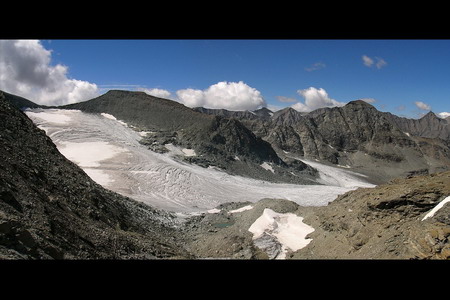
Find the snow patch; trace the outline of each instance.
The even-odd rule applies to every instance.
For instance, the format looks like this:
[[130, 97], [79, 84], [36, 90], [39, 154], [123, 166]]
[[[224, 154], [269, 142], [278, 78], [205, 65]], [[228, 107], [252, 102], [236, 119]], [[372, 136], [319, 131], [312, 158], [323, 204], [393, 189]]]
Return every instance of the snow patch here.
[[59, 114], [57, 110], [52, 109], [47, 112], [41, 112], [25, 111], [28, 117], [32, 118], [36, 118], [50, 123], [57, 124], [61, 124], [61, 125], [69, 123], [72, 119], [71, 117], [65, 114]]
[[[327, 185], [343, 187], [349, 188], [366, 187], [375, 187], [375, 185], [369, 183], [361, 179], [360, 177], [368, 177], [365, 175], [361, 174], [351, 171], [342, 169], [338, 167], [334, 167], [315, 162], [309, 160], [301, 159], [297, 159], [303, 162], [318, 170], [320, 179], [319, 178], [319, 182]], [[347, 168], [342, 166], [340, 167]]]
[[128, 124], [122, 121], [117, 119], [117, 118], [110, 114], [106, 113], [101, 113], [102, 116], [108, 119], [116, 121], [121, 124], [125, 126], [128, 126]]
[[275, 172], [272, 167], [271, 165], [266, 162], [264, 162], [264, 163], [260, 165], [263, 169], [270, 171], [273, 173], [275, 173]]
[[99, 167], [101, 161], [113, 158], [116, 155], [127, 151], [126, 149], [116, 146], [112, 145], [107, 142], [98, 141], [94, 142], [84, 142], [78, 143], [63, 141], [59, 143], [58, 149], [64, 156], [70, 160], [75, 162], [78, 166], [87, 168], [92, 167]]
[[184, 156], [190, 157], [192, 156], [196, 156], [195, 150], [194, 149], [190, 149], [184, 148], [181, 150], [184, 154]]
[[90, 168], [84, 168], [83, 171], [93, 180], [97, 183], [103, 186], [108, 186], [114, 182], [110, 175], [109, 175], [102, 170]]
[[240, 161], [240, 158], [237, 156], [235, 156], [234, 159], [236, 161]]
[[291, 213], [278, 213], [270, 209], [266, 208], [261, 216], [252, 224], [248, 230], [253, 234], [253, 240], [256, 240], [264, 235], [268, 235], [272, 237], [282, 246], [281, 253], [277, 254], [275, 258], [280, 259], [284, 259], [288, 250], [296, 251], [303, 248], [309, 244], [312, 240], [305, 237], [315, 229], [303, 222], [303, 218]]
[[246, 205], [248, 206], [241, 207], [241, 208], [229, 211], [229, 213], [231, 213], [232, 214], [241, 212], [252, 209], [254, 207], [251, 205]]
[[423, 221], [434, 216], [435, 213], [439, 210], [448, 202], [450, 202], [450, 196], [447, 197], [439, 203], [429, 212], [423, 217], [421, 221]]
[[410, 134], [407, 132], [403, 132], [409, 137], [410, 137]]
[[206, 212], [212, 214], [220, 213], [222, 211], [216, 208], [213, 209], [211, 209]]
[[344, 168], [348, 168], [346, 169], [352, 168], [348, 165], [344, 165], [346, 166], [340, 165], [336, 165], [339, 167]]

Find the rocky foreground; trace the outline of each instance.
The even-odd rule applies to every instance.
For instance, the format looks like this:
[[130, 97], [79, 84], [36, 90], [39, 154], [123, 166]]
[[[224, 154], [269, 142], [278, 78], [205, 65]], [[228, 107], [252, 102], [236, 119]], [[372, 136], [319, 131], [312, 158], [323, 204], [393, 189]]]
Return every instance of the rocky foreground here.
[[302, 207], [290, 201], [285, 200], [265, 199], [251, 205], [251, 209], [235, 213], [229, 212], [250, 205], [243, 203], [231, 203], [218, 207], [219, 212], [204, 215], [193, 218], [186, 229], [193, 238], [189, 246], [190, 250], [201, 257], [224, 258], [277, 258], [281, 251], [276, 242], [272, 243], [272, 247], [258, 248], [249, 229], [252, 224], [262, 215], [264, 209], [269, 208], [278, 213], [292, 213], [302, 217], [304, 223], [315, 228], [306, 238], [312, 239], [307, 246], [297, 251], [288, 251], [286, 259], [450, 259], [450, 205], [446, 204], [430, 217], [424, 218], [437, 204], [450, 195], [450, 172], [414, 177], [404, 179], [397, 179], [387, 184], [372, 188], [362, 188], [344, 194], [327, 206], [317, 207]]

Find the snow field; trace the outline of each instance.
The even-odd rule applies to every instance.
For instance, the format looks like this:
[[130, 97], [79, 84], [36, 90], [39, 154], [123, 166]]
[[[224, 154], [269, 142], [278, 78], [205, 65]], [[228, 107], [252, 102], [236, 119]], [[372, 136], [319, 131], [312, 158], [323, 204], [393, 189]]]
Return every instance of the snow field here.
[[303, 218], [291, 213], [286, 213], [284, 214], [278, 213], [270, 209], [266, 208], [258, 219], [252, 224], [248, 230], [253, 234], [253, 240], [260, 238], [265, 233], [275, 238], [282, 246], [282, 254], [275, 257], [278, 259], [284, 259], [288, 250], [296, 251], [308, 245], [313, 239], [306, 239], [306, 236], [310, 233], [314, 231], [314, 228], [304, 223], [303, 222]]

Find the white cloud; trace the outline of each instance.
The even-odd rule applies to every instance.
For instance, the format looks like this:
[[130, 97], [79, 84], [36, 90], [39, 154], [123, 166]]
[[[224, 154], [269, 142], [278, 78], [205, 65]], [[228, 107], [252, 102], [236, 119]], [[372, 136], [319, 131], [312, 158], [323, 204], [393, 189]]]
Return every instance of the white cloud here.
[[416, 101], [414, 102], [417, 107], [422, 110], [431, 110], [431, 106], [421, 101]]
[[297, 102], [298, 100], [294, 98], [292, 98], [281, 96], [276, 96], [276, 97], [279, 102], [288, 103]]
[[37, 103], [47, 105], [60, 105], [83, 101], [98, 96], [98, 88], [96, 84], [74, 79], [67, 78], [68, 67], [60, 64], [51, 66], [51, 51], [44, 48], [39, 40], [0, 40], [0, 82], [0, 89], [29, 99]]
[[450, 112], [440, 112], [442, 113], [438, 113], [437, 116], [441, 118], [446, 118], [450, 117]]
[[139, 88], [138, 90], [146, 93], [153, 96], [167, 99], [170, 98], [171, 94], [172, 93], [167, 90], [156, 88], [149, 89], [147, 88]]
[[377, 100], [373, 98], [361, 98], [363, 99], [359, 99], [366, 102], [367, 103], [375, 103]]
[[374, 64], [374, 60], [366, 55], [363, 55], [362, 58], [364, 65], [368, 66], [366, 67], [370, 67]]
[[345, 103], [337, 101], [329, 97], [327, 92], [322, 88], [318, 89], [313, 87], [308, 87], [310, 88], [296, 91], [303, 97], [305, 98], [305, 103], [299, 102], [291, 106], [293, 108], [301, 112], [309, 112], [319, 108], [326, 107], [330, 107], [341, 106], [345, 105]]
[[316, 71], [322, 69], [323, 69], [327, 66], [325, 64], [321, 62], [318, 62], [313, 64], [309, 67], [306, 67], [305, 70], [309, 72]]
[[[362, 56], [363, 64], [366, 66], [370, 68], [370, 67], [374, 66], [378, 69], [380, 69], [386, 66], [387, 64], [387, 62], [382, 58], [378, 57], [372, 58], [366, 55], [364, 55]], [[376, 59], [376, 63], [375, 61]]]
[[383, 67], [387, 65], [387, 63], [384, 59], [377, 57], [376, 56], [377, 61], [376, 65], [377, 69], [381, 69]]
[[183, 89], [176, 92], [178, 99], [178, 101], [189, 107], [222, 108], [233, 111], [246, 110], [253, 110], [265, 106], [266, 103], [260, 92], [241, 81], [237, 82], [227, 82], [223, 81], [213, 85], [204, 90], [192, 89]]

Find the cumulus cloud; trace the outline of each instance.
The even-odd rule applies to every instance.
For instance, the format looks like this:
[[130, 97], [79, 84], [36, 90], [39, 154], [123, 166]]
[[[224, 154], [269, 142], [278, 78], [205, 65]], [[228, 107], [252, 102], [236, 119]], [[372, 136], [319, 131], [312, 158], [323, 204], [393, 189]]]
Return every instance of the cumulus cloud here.
[[329, 107], [342, 106], [346, 104], [342, 102], [339, 102], [329, 97], [327, 92], [322, 88], [318, 89], [314, 87], [309, 87], [309, 88], [297, 91], [299, 95], [300, 95], [305, 99], [304, 103], [300, 102], [290, 106], [300, 112], [309, 112], [319, 108], [325, 107]]
[[431, 106], [421, 101], [416, 101], [414, 102], [417, 107], [422, 110], [431, 110]]
[[325, 64], [321, 62], [316, 62], [318, 63], [315, 63], [310, 66], [305, 68], [305, 70], [309, 72], [316, 71], [322, 69], [323, 69], [327, 66]]
[[441, 118], [446, 118], [450, 117], [450, 112], [441, 112], [436, 115]]
[[167, 90], [156, 88], [150, 88], [152, 89], [144, 88], [139, 88], [138, 90], [146, 93], [153, 96], [167, 99], [171, 97], [171, 92]]
[[237, 82], [227, 82], [223, 81], [213, 85], [204, 90], [194, 89], [189, 88], [176, 91], [178, 101], [189, 107], [190, 107], [221, 108], [234, 111], [245, 110], [253, 110], [267, 105], [260, 92], [241, 81]]
[[378, 57], [372, 58], [366, 55], [364, 55], [362, 56], [363, 64], [368, 67], [370, 67], [369, 68], [374, 66], [378, 69], [380, 69], [387, 65], [387, 62], [382, 58]]
[[44, 48], [40, 41], [36, 40], [0, 40], [0, 82], [0, 89], [29, 99], [37, 103], [47, 105], [60, 105], [83, 101], [98, 96], [98, 85], [85, 81], [67, 78], [68, 67], [60, 64], [55, 65], [51, 65], [51, 51]]

